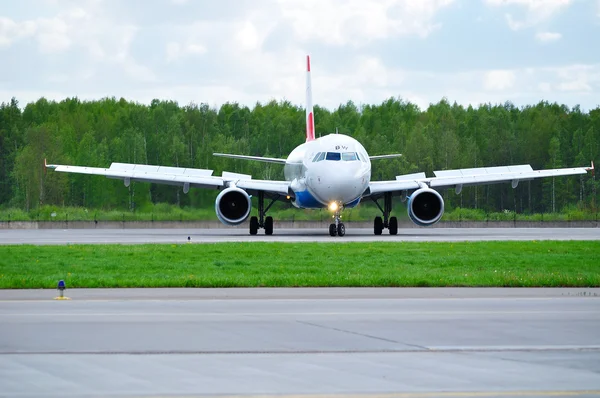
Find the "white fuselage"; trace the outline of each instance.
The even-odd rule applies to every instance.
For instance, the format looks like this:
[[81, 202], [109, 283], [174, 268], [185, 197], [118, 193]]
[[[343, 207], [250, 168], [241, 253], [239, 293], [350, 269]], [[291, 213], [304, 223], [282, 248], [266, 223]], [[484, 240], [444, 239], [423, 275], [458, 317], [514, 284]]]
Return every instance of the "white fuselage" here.
[[341, 134], [331, 134], [305, 143], [295, 148], [287, 158], [284, 170], [286, 180], [291, 182], [290, 186], [295, 195], [293, 203], [298, 208], [322, 208], [327, 207], [334, 203], [341, 207], [354, 207], [359, 203], [362, 195], [369, 186], [371, 175], [371, 166], [369, 157], [364, 147], [354, 138]]

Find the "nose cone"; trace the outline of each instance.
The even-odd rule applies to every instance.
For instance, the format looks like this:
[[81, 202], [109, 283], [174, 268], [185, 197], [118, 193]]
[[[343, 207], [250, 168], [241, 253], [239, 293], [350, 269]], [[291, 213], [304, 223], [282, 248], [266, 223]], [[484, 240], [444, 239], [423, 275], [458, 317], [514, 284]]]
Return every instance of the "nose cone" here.
[[368, 186], [370, 178], [367, 171], [360, 162], [331, 162], [330, 166], [320, 170], [318, 174], [314, 179], [316, 183], [313, 188], [315, 194], [320, 201], [324, 203], [338, 202], [344, 204], [351, 203], [361, 196]]

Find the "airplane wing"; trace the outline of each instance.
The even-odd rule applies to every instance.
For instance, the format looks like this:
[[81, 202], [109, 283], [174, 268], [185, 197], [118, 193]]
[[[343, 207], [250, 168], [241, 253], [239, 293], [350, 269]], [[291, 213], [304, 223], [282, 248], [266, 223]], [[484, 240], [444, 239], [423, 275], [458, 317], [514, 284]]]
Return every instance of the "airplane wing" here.
[[395, 180], [371, 182], [369, 187], [363, 196], [377, 196], [384, 193], [414, 190], [426, 186], [434, 189], [454, 187], [459, 194], [464, 186], [480, 185], [507, 182], [511, 182], [514, 189], [520, 181], [526, 181], [538, 178], [583, 174], [594, 170], [594, 165], [592, 161], [591, 167], [566, 168], [558, 169], [535, 170], [529, 165], [522, 165], [464, 169], [438, 171], [434, 171], [435, 177], [427, 178], [425, 173], [419, 173], [397, 176]]
[[215, 153], [212, 155], [217, 156], [231, 158], [236, 159], [251, 160], [272, 163], [284, 164], [286, 163], [286, 159], [265, 157], [251, 156], [231, 154]]
[[61, 165], [51, 165], [45, 164], [46, 168], [61, 172], [97, 175], [102, 175], [110, 178], [123, 180], [126, 187], [133, 181], [182, 186], [186, 194], [190, 187], [221, 189], [234, 185], [251, 193], [260, 191], [282, 195], [288, 195], [289, 189], [289, 181], [255, 180], [249, 175], [235, 173], [223, 172], [221, 177], [211, 175], [214, 170], [132, 164], [120, 163], [112, 163], [109, 168], [103, 168]]

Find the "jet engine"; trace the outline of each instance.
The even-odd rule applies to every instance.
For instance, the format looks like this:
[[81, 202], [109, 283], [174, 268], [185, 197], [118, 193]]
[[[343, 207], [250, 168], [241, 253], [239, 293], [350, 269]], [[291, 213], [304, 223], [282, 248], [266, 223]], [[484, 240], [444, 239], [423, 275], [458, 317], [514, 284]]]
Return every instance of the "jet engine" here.
[[244, 222], [249, 216], [251, 209], [251, 199], [247, 192], [237, 187], [231, 187], [224, 190], [217, 196], [215, 204], [216, 215], [221, 222], [227, 225], [238, 225]]
[[442, 196], [435, 190], [428, 188], [421, 188], [414, 192], [408, 199], [407, 205], [409, 218], [416, 224], [420, 226], [431, 226], [440, 220], [444, 212], [444, 202]]

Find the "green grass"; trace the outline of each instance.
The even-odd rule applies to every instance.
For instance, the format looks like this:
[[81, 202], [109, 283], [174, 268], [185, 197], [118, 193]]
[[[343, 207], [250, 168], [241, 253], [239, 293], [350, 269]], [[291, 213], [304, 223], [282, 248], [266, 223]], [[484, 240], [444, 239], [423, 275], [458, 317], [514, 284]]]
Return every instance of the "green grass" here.
[[[173, 205], [159, 204], [150, 209], [137, 211], [90, 209], [79, 207], [44, 206], [27, 212], [20, 209], [0, 209], [0, 221], [46, 221], [61, 222], [70, 221], [183, 221], [217, 221], [214, 207], [206, 208], [180, 208]], [[332, 215], [328, 210], [302, 210], [277, 203], [267, 214], [279, 221], [325, 221], [331, 219]], [[380, 216], [381, 212], [373, 206], [361, 206], [351, 209], [346, 209], [343, 214], [344, 221], [360, 221], [371, 220], [376, 216]], [[405, 209], [400, 208], [396, 215], [399, 219], [408, 219]], [[254, 206], [251, 215], [257, 215], [256, 205]]]
[[378, 286], [385, 287], [416, 286], [579, 287], [600, 287], [600, 245], [596, 242], [531, 241], [527, 242], [395, 243], [322, 243], [316, 244], [262, 243], [186, 244], [174, 245], [100, 245], [46, 246], [15, 245], [0, 247], [0, 288], [54, 288], [59, 279], [64, 279], [70, 288], [149, 287], [281, 287]]
[[[77, 207], [44, 206], [27, 212], [17, 208], [0, 209], [0, 221], [52, 221], [56, 222], [75, 221], [201, 221], [216, 221], [216, 217], [214, 207], [200, 208], [180, 207], [164, 203], [160, 203], [134, 212], [126, 210], [115, 210], [89, 209]], [[511, 211], [488, 213], [480, 209], [466, 209], [457, 208], [445, 212], [442, 221], [565, 221], [598, 220], [598, 213], [589, 210], [582, 210], [575, 208], [566, 208], [560, 213], [532, 214], [522, 214]], [[325, 221], [331, 218], [331, 213], [327, 210], [300, 210], [278, 202], [269, 212], [270, 216], [279, 221]], [[370, 221], [376, 216], [381, 216], [381, 212], [373, 205], [369, 203], [365, 203], [354, 208], [345, 210], [343, 214], [344, 221]], [[399, 220], [408, 220], [405, 205], [397, 203], [393, 215], [397, 216]], [[256, 206], [252, 210], [252, 215], [257, 215]]]
[[80, 207], [43, 206], [28, 212], [18, 209], [8, 209], [0, 210], [0, 221], [52, 221], [56, 222], [75, 221], [192, 221], [215, 220], [216, 217], [214, 209], [203, 209], [181, 208], [176, 206], [162, 205], [157, 205], [155, 211], [135, 212], [124, 210], [113, 210], [91, 209]]
[[567, 221], [598, 221], [598, 213], [590, 209], [584, 210], [573, 207], [566, 207], [562, 212], [552, 213], [545, 213], [523, 214], [508, 210], [501, 212], [495, 212], [487, 213], [483, 210], [479, 209], [457, 208], [450, 211], [445, 211], [442, 221], [519, 221], [542, 222]]

